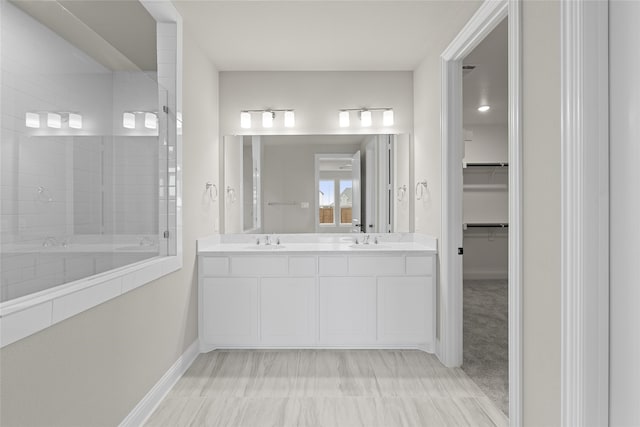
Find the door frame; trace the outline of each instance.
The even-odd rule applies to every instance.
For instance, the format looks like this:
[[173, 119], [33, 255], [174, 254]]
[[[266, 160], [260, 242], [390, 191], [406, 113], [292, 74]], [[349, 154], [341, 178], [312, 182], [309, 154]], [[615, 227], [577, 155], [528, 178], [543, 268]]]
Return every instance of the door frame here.
[[457, 251], [462, 245], [462, 145], [463, 137], [462, 122], [462, 61], [504, 18], [508, 16], [508, 76], [509, 98], [508, 102], [509, 186], [509, 376], [509, 419], [512, 426], [522, 425], [522, 236], [522, 173], [521, 82], [521, 0], [486, 0], [441, 55], [441, 72], [442, 84], [441, 107], [442, 193], [443, 194], [440, 290], [440, 336], [436, 350], [437, 356], [446, 366], [455, 367], [462, 365], [463, 341], [462, 261]]
[[609, 103], [608, 0], [577, 0], [561, 2], [561, 208], [561, 425], [609, 425]]

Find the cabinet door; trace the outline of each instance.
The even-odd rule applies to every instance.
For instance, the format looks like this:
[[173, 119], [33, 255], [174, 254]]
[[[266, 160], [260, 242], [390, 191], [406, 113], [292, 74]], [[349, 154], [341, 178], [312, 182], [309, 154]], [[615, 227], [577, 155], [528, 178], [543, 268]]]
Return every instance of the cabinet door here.
[[368, 345], [375, 343], [375, 309], [376, 299], [375, 278], [369, 277], [320, 277], [320, 335], [321, 343], [325, 345], [347, 345], [351, 346]]
[[202, 288], [202, 302], [203, 338], [206, 344], [225, 346], [244, 346], [257, 344], [257, 318], [258, 284], [256, 278], [204, 278]]
[[311, 278], [263, 278], [260, 285], [261, 319], [260, 325], [261, 329], [261, 345], [307, 345], [314, 344], [315, 340], [314, 334], [316, 314], [315, 279]]
[[406, 345], [429, 344], [433, 343], [433, 313], [435, 309], [432, 294], [432, 277], [384, 277], [378, 278], [378, 336], [380, 344], [399, 344]]

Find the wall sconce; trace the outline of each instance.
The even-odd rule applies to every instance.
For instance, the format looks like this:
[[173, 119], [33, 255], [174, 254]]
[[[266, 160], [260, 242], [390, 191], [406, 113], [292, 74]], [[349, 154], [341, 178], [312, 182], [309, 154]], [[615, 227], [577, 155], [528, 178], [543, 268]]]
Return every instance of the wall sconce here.
[[25, 112], [25, 126], [29, 128], [41, 128], [41, 123], [40, 118], [41, 114], [46, 114], [46, 121], [47, 127], [55, 129], [60, 129], [63, 127], [63, 123], [68, 123], [68, 127], [72, 129], [82, 129], [82, 114], [71, 112]]
[[291, 109], [268, 109], [264, 110], [243, 110], [240, 114], [240, 127], [243, 129], [251, 129], [251, 113], [260, 113], [262, 118], [262, 126], [265, 128], [272, 128], [274, 125], [274, 121], [276, 118], [276, 113], [284, 113], [284, 127], [295, 127], [295, 112]]
[[393, 126], [394, 122], [394, 113], [392, 108], [370, 108], [362, 107], [364, 108], [352, 109], [343, 109], [339, 110], [339, 125], [342, 129], [350, 126], [350, 111], [357, 111], [359, 120], [362, 127], [368, 127], [372, 126], [373, 120], [372, 115], [372, 111], [383, 111], [383, 119], [382, 126]]

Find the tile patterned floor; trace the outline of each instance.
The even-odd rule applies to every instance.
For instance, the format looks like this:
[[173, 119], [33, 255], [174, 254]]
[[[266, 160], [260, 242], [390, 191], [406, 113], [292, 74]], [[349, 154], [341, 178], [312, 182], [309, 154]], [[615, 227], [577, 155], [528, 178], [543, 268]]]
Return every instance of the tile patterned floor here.
[[329, 426], [333, 427], [374, 426], [508, 426], [508, 419], [462, 370], [445, 368], [434, 356], [419, 351], [405, 350], [231, 350], [201, 354], [148, 420], [146, 426]]
[[463, 295], [464, 302], [463, 327], [463, 364], [462, 368], [465, 372], [506, 415], [508, 415], [508, 285], [506, 280], [469, 280], [464, 282]]

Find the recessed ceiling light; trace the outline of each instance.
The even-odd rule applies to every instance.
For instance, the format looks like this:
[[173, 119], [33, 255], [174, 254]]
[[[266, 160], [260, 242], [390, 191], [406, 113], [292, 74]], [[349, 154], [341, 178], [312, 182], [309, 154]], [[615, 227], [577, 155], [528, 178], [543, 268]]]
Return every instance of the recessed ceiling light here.
[[478, 111], [481, 112], [486, 112], [490, 110], [490, 106], [488, 105], [485, 105], [478, 107]]

